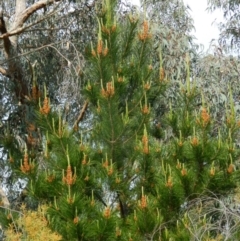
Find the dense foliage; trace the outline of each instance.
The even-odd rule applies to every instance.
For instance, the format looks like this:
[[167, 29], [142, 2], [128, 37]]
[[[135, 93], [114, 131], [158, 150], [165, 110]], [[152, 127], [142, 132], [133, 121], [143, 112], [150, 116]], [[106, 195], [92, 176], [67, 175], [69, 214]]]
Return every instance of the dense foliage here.
[[[7, 50], [4, 44], [1, 46], [2, 50], [0, 66], [7, 70], [11, 67], [8, 63], [18, 66], [17, 72], [23, 80], [19, 90], [25, 90], [24, 96], [20, 96], [15, 90], [18, 80], [14, 81], [15, 77], [3, 74], [0, 80], [0, 96], [2, 105], [0, 107], [0, 137], [1, 159], [1, 172], [5, 174], [1, 180], [11, 193], [10, 199], [16, 199], [17, 190], [22, 190], [22, 185], [6, 165], [6, 160], [10, 149], [18, 149], [22, 151], [29, 135], [28, 124], [34, 121], [32, 99], [37, 99], [44, 91], [44, 84], [46, 84], [47, 93], [51, 100], [52, 108], [61, 108], [65, 119], [71, 125], [75, 124], [84, 101], [83, 96], [80, 92], [84, 85], [85, 77], [85, 60], [84, 56], [86, 45], [96, 38], [97, 24], [96, 15], [101, 15], [101, 1], [55, 1], [47, 1], [45, 6], [35, 12], [28, 11], [29, 16], [26, 20], [23, 29], [16, 35], [12, 35], [16, 18], [17, 10], [21, 4], [26, 5], [24, 11], [32, 9], [38, 2], [27, 0], [19, 1], [5, 1], [2, 5], [3, 18], [6, 24], [8, 33], [15, 42], [11, 51], [11, 56], [6, 55]], [[189, 44], [192, 40], [190, 32], [193, 27], [193, 23], [186, 8], [177, 1], [149, 1], [144, 4], [152, 22], [152, 29], [154, 41], [154, 52], [161, 44], [165, 63], [165, 74], [172, 78], [176, 78], [173, 68], [175, 70], [179, 79], [184, 72], [184, 54], [187, 50], [192, 51]], [[126, 1], [119, 1], [115, 10], [118, 15], [118, 22], [125, 22], [126, 14], [141, 13], [140, 9], [134, 8]], [[152, 57], [152, 65], [158, 65], [158, 54]], [[42, 145], [36, 142], [34, 148], [37, 154]], [[34, 137], [39, 138], [39, 132], [31, 133]], [[176, 11], [177, 5], [182, 7]], [[156, 106], [157, 109], [164, 106]], [[159, 15], [160, 10], [163, 14]]]
[[[65, 107], [66, 116], [71, 124], [74, 121], [80, 110], [83, 99], [79, 92], [83, 84], [83, 74], [84, 60], [83, 55], [86, 43], [87, 43], [95, 38], [94, 29], [96, 29], [97, 24], [95, 20], [95, 15], [99, 8], [99, 1], [78, 1], [74, 3], [71, 1], [56, 1], [54, 4], [50, 1], [46, 1], [44, 8], [30, 14], [25, 23], [23, 29], [17, 36], [10, 36], [10, 40], [16, 42], [12, 46], [18, 48], [16, 53], [14, 48], [9, 51], [15, 53], [11, 56], [7, 56], [4, 41], [1, 46], [0, 66], [8, 71], [11, 67], [9, 63], [17, 63], [19, 68], [16, 72], [24, 73], [21, 89], [27, 88], [23, 101], [15, 90], [16, 84], [14, 80], [14, 76], [3, 74], [0, 79], [0, 125], [1, 173], [6, 173], [1, 176], [1, 181], [8, 189], [10, 195], [10, 199], [16, 199], [17, 190], [22, 190], [21, 184], [8, 167], [6, 169], [6, 159], [10, 148], [23, 150], [26, 142], [27, 144], [28, 125], [35, 118], [32, 114], [40, 96], [44, 91], [44, 84], [46, 84], [48, 95], [51, 99], [51, 103], [56, 109], [58, 106]], [[21, 4], [25, 4], [25, 12], [27, 8], [32, 11], [33, 7], [39, 3], [35, 1], [19, 1], [3, 1], [1, 10], [9, 34], [14, 30], [14, 20], [16, 19], [17, 9]], [[38, 137], [39, 133], [35, 133], [33, 137]], [[35, 149], [42, 148], [35, 144]], [[34, 106], [32, 100], [36, 100]], [[71, 108], [71, 112], [66, 111]]]
[[[67, 114], [71, 115], [72, 108], [58, 108], [54, 99], [58, 94], [51, 90], [48, 81], [41, 85], [37, 81], [35, 73], [47, 78], [34, 64], [30, 65], [33, 72], [33, 83], [31, 87], [31, 95], [21, 106], [22, 112], [31, 110], [31, 117], [24, 122], [22, 133], [27, 136], [20, 146], [11, 128], [5, 129], [1, 143], [7, 154], [6, 164], [15, 180], [22, 180], [26, 185], [17, 206], [13, 201], [8, 207], [2, 205], [0, 218], [6, 240], [33, 240], [41, 233], [41, 238], [52, 240], [182, 240], [238, 240], [240, 236], [239, 223], [240, 217], [236, 210], [239, 200], [239, 155], [238, 142], [240, 123], [237, 103], [238, 60], [220, 55], [199, 56], [189, 34], [191, 28], [185, 26], [187, 17], [184, 6], [175, 13], [177, 1], [146, 1], [144, 11], [117, 11], [119, 6], [117, 1], [105, 0], [99, 7], [93, 24], [96, 28], [91, 41], [86, 44], [83, 52], [84, 66], [81, 77], [82, 87], [78, 86], [81, 97], [81, 110], [78, 117], [68, 122]], [[155, 14], [160, 8], [165, 14], [158, 18]], [[176, 16], [171, 22], [168, 16]], [[78, 58], [72, 51], [73, 60]], [[36, 86], [41, 86], [41, 94], [38, 90]], [[37, 227], [41, 232], [36, 233]]]

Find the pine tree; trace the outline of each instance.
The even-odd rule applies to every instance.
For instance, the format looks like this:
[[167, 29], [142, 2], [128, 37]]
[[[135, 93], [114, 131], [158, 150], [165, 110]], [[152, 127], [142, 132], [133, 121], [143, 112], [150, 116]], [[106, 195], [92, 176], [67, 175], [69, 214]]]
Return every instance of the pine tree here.
[[[215, 212], [214, 220], [207, 215], [203, 215], [203, 207], [210, 203], [202, 201], [201, 197], [207, 197], [212, 200], [226, 196], [237, 188], [239, 172], [236, 161], [240, 154], [235, 147], [234, 141], [239, 129], [239, 125], [231, 98], [226, 114], [226, 122], [221, 124], [219, 130], [215, 129], [215, 121], [211, 116], [211, 109], [190, 77], [189, 60], [186, 54], [186, 80], [178, 82], [177, 103], [170, 103], [166, 110], [160, 115], [155, 110], [156, 101], [166, 102], [164, 92], [171, 84], [164, 72], [164, 62], [160, 46], [157, 52], [153, 47], [153, 40], [151, 32], [151, 22], [144, 14], [124, 16], [124, 21], [119, 21], [115, 9], [116, 1], [106, 0], [98, 17], [98, 33], [97, 42], [91, 44], [86, 50], [87, 65], [86, 74], [86, 86], [83, 93], [86, 99], [86, 104], [78, 120], [72, 129], [65, 121], [62, 114], [51, 109], [50, 101], [46, 94], [36, 113], [36, 123], [44, 134], [42, 157], [34, 159], [26, 146], [21, 161], [13, 160], [12, 164], [20, 176], [28, 180], [27, 195], [29, 202], [27, 208], [31, 208], [31, 203], [46, 204], [48, 208], [46, 216], [49, 226], [65, 240], [81, 240], [85, 241], [104, 240], [192, 240], [195, 230], [207, 223], [218, 222], [220, 213]], [[205, 225], [206, 229], [201, 235], [202, 240], [224, 237], [224, 232]], [[194, 212], [199, 214], [195, 227], [191, 226]], [[15, 222], [9, 212], [4, 224]], [[87, 122], [80, 121], [88, 105]], [[159, 59], [156, 63], [151, 59]], [[154, 121], [160, 116], [159, 122]]]

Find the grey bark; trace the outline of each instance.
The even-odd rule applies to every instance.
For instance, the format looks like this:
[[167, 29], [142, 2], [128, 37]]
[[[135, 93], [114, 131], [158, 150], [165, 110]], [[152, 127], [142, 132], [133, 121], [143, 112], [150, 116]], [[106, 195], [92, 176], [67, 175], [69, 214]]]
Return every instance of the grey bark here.
[[8, 77], [14, 84], [14, 92], [20, 103], [24, 103], [26, 98], [29, 93], [28, 87], [22, 68], [21, 64], [18, 58], [17, 59], [18, 53], [18, 39], [20, 34], [24, 32], [24, 24], [30, 16], [40, 9], [45, 7], [48, 3], [48, 5], [62, 0], [40, 0], [30, 6], [26, 9], [26, 0], [16, 0], [14, 21], [8, 29], [6, 28], [6, 24], [4, 19], [3, 10], [0, 10], [0, 33], [1, 33], [0, 37], [3, 41], [4, 49], [7, 65], [7, 69], [0, 66], [0, 73]]

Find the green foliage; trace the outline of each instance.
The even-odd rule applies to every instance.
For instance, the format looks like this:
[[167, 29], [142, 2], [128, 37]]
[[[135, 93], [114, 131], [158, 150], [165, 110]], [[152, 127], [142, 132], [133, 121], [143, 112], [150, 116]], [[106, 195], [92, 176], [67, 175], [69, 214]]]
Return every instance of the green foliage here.
[[[117, 7], [110, 0], [103, 3], [103, 10], [98, 17], [98, 34], [96, 40], [90, 44], [86, 50], [86, 67], [85, 74], [86, 84], [82, 92], [89, 106], [89, 123], [79, 122], [73, 128], [66, 122], [63, 112], [54, 110], [45, 91], [39, 105], [33, 104], [34, 112], [34, 121], [28, 128], [34, 131], [36, 125], [42, 134], [41, 144], [43, 152], [37, 156], [31, 156], [32, 145], [26, 145], [19, 158], [13, 153], [16, 158], [10, 164], [15, 173], [27, 181], [27, 196], [36, 202], [47, 205], [46, 217], [50, 228], [61, 235], [63, 240], [171, 240], [231, 240], [239, 235], [239, 230], [236, 225], [239, 221], [239, 215], [233, 216], [229, 211], [223, 219], [223, 215], [227, 195], [233, 195], [239, 184], [239, 150], [235, 147], [240, 126], [231, 91], [229, 89], [229, 99], [226, 103], [225, 117], [218, 123], [214, 115], [215, 111], [211, 104], [206, 101], [196, 81], [190, 78], [191, 59], [186, 52], [183, 60], [184, 74], [170, 76], [165, 71], [168, 67], [168, 61], [164, 51], [160, 46], [157, 52], [154, 45], [154, 30], [151, 30], [151, 23], [146, 16], [128, 15], [120, 22], [113, 10]], [[233, 221], [226, 227], [223, 223], [230, 215]], [[158, 109], [162, 105], [166, 107], [160, 115]], [[230, 227], [232, 234], [225, 232]], [[174, 93], [167, 95], [174, 87]], [[3, 209], [3, 215], [8, 212]]]

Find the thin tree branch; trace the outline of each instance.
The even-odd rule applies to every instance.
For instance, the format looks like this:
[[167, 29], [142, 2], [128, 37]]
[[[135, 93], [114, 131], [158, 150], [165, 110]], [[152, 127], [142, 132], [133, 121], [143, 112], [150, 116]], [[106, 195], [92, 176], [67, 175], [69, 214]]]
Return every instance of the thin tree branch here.
[[[53, 45], [62, 43], [67, 42], [69, 41], [60, 41], [58, 42], [54, 42], [56, 43], [49, 44], [39, 47], [38, 47], [33, 50], [26, 52], [22, 54], [20, 54], [8, 59], [8, 61], [11, 61], [24, 56], [28, 55], [41, 50], [45, 48], [50, 47]], [[7, 61], [0, 61], [0, 65], [5, 63]]]
[[52, 4], [56, 2], [60, 2], [62, 0], [41, 0], [33, 4], [29, 7], [25, 9], [21, 15], [19, 20], [18, 21], [18, 27], [22, 26], [32, 14], [38, 10], [43, 8], [47, 6], [48, 5]]
[[74, 124], [73, 128], [75, 129], [73, 130], [77, 130], [78, 129], [78, 125], [79, 123], [83, 118], [89, 103], [90, 102], [86, 101], [85, 102], [79, 115], [77, 119]]
[[[45, 17], [40, 19], [36, 21], [35, 22], [23, 27], [20, 27], [24, 24], [18, 22], [17, 25], [18, 27], [13, 29], [8, 32], [7, 31], [3, 32], [2, 31], [2, 36], [1, 34], [0, 39], [9, 38], [7, 37], [13, 36], [19, 34], [23, 32], [25, 32], [25, 30], [30, 28], [35, 25], [36, 25], [41, 22], [52, 16], [56, 12], [52, 12], [50, 13], [46, 16]], [[51, 30], [53, 29], [48, 29]], [[33, 11], [32, 13], [34, 13]]]

